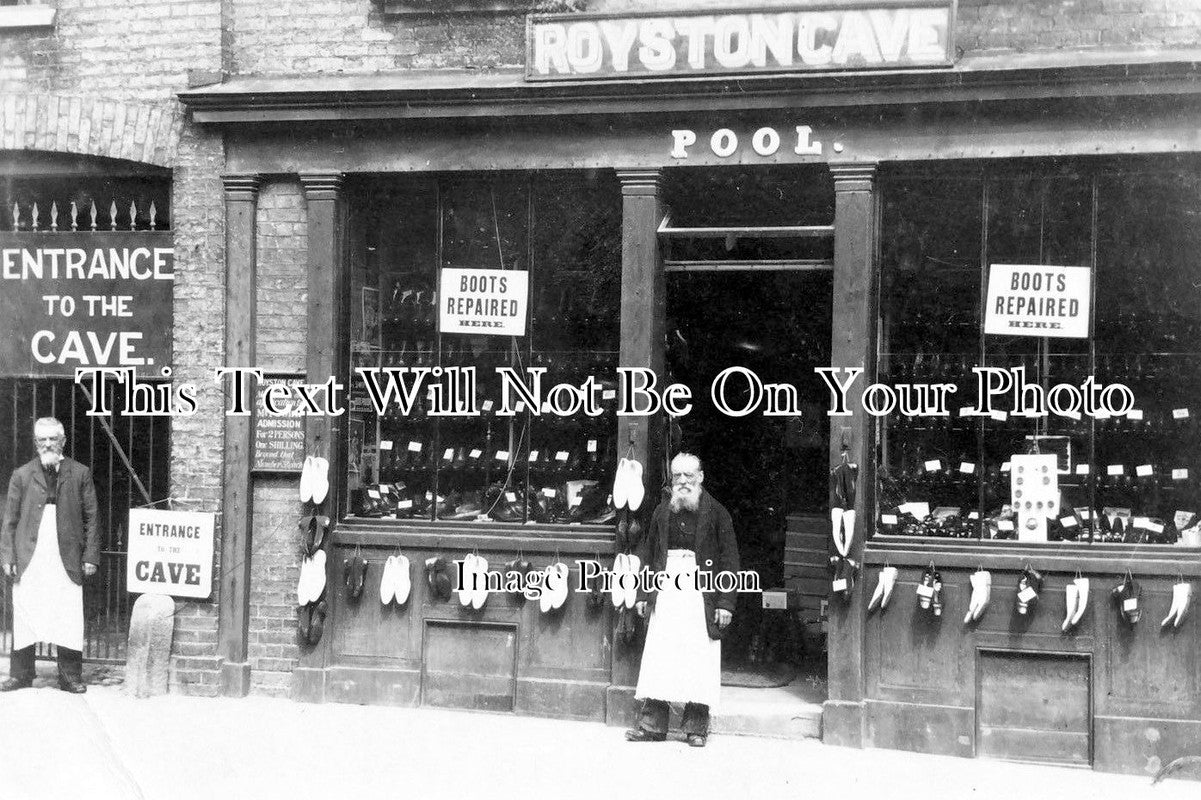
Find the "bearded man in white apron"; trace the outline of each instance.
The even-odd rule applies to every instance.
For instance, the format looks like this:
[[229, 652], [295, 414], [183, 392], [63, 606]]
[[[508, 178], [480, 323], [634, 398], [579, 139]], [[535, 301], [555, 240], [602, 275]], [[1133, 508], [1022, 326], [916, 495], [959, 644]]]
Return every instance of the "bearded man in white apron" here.
[[671, 461], [672, 495], [655, 509], [645, 535], [634, 551], [651, 573], [668, 573], [658, 593], [646, 593], [640, 584], [637, 608], [640, 617], [651, 611], [635, 697], [643, 702], [637, 725], [625, 734], [633, 742], [666, 740], [671, 702], [685, 704], [682, 728], [689, 745], [701, 747], [707, 742], [710, 714], [719, 700], [721, 677], [721, 637], [731, 622], [737, 592], [703, 591], [694, 575], [701, 569], [715, 577], [719, 571], [739, 571], [738, 546], [729, 512], [702, 488], [704, 474], [698, 457], [682, 452]]
[[82, 579], [95, 575], [99, 561], [98, 508], [90, 469], [63, 455], [65, 431], [58, 419], [38, 418], [33, 429], [38, 456], [14, 471], [10, 481], [0, 531], [0, 565], [13, 584], [13, 644], [9, 678], [0, 685], [0, 692], [30, 687], [34, 677], [34, 648], [40, 641], [57, 647], [60, 688], [73, 694], [87, 691], [82, 679], [83, 619]]

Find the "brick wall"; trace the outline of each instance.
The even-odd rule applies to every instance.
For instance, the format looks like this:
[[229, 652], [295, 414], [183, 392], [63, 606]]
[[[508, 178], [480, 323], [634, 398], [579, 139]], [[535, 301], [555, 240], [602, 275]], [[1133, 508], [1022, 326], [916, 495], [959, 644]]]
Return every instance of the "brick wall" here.
[[[295, 477], [257, 478], [253, 496], [252, 556], [248, 642], [252, 693], [287, 696], [298, 657], [296, 588], [303, 542], [298, 523], [303, 508], [298, 500], [298, 481]], [[307, 247], [305, 200], [298, 181], [266, 181], [260, 188], [256, 220], [257, 230], [256, 364], [266, 370], [304, 372], [306, 351]]]
[[254, 509], [251, 548], [252, 555], [248, 641], [248, 655], [251, 666], [251, 690], [256, 693], [285, 696], [290, 692], [291, 674], [298, 660], [296, 583], [298, 579], [302, 545], [298, 523], [301, 514], [297, 480], [288, 478], [257, 479], [253, 494]]
[[[220, 511], [223, 436], [222, 393], [211, 377], [215, 354], [222, 352], [224, 337], [224, 210], [220, 176], [224, 166], [222, 135], [185, 125], [175, 93], [187, 86], [189, 70], [214, 71], [221, 69], [221, 0], [54, 0], [58, 15], [52, 30], [0, 30], [0, 149], [33, 149], [112, 156], [161, 164], [173, 168], [171, 216], [175, 232], [176, 262], [174, 324], [175, 380], [192, 382], [199, 390], [199, 413], [173, 419], [170, 491], [179, 508]], [[173, 691], [213, 695], [218, 689], [216, 591], [209, 602], [179, 602], [171, 675]], [[146, 147], [147, 133], [156, 119], [161, 122], [153, 147]]]
[[[468, 14], [451, 17], [410, 16], [385, 18], [374, 0], [294, 0], [285, 7], [265, 0], [231, 0], [233, 32], [232, 67], [239, 74], [348, 73], [444, 68], [485, 69], [520, 66], [524, 59], [524, 16], [520, 14]], [[955, 42], [965, 53], [1110, 47], [1193, 46], [1201, 39], [1201, 0], [960, 0]], [[747, 7], [742, 0], [658, 0], [654, 3], [625, 0], [594, 0], [588, 4], [589, 12]], [[765, 0], [752, 5], [796, 7], [790, 0]]]
[[307, 244], [306, 209], [302, 190], [298, 182], [270, 181], [261, 186], [258, 200], [257, 227], [257, 299], [256, 364], [265, 370], [303, 371], [305, 366], [307, 318], [306, 314]]

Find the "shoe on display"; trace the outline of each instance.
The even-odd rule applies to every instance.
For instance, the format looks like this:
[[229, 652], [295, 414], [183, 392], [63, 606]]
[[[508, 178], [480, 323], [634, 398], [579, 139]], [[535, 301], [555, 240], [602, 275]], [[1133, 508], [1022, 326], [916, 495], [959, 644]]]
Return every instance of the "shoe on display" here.
[[625, 593], [623, 588], [621, 587], [619, 578], [628, 571], [628, 556], [624, 553], [618, 552], [615, 557], [612, 572], [610, 587], [610, 596], [612, 605], [616, 609], [622, 609], [625, 605]]
[[886, 603], [885, 596], [886, 586], [895, 582], [897, 571], [897, 567], [885, 566], [880, 572], [867, 610], [869, 614], [873, 612], [878, 608], [882, 610], [886, 609]]
[[360, 599], [365, 585], [368, 566], [367, 560], [360, 555], [355, 554], [351, 559], [344, 561], [344, 582], [348, 590], [349, 598], [354, 601]]
[[1065, 617], [1060, 630], [1067, 632], [1071, 626], [1071, 620], [1075, 614], [1076, 608], [1079, 603], [1079, 588], [1073, 581], [1065, 586], [1065, 606], [1066, 608]]
[[490, 592], [487, 585], [487, 579], [488, 563], [486, 559], [481, 556], [476, 556], [474, 560], [474, 572], [477, 582], [476, 587], [471, 593], [471, 607], [476, 610], [481, 610], [487, 601]]
[[327, 612], [327, 603], [324, 599], [317, 602], [313, 607], [311, 613], [311, 618], [308, 630], [307, 641], [309, 645], [315, 645], [319, 643], [322, 635]]
[[1027, 565], [1021, 574], [1017, 588], [1017, 612], [1022, 615], [1027, 614], [1031, 606], [1037, 603], [1043, 583], [1043, 575]]
[[1142, 590], [1129, 572], [1124, 580], [1111, 590], [1111, 597], [1117, 605], [1122, 618], [1129, 624], [1136, 624], [1141, 617], [1140, 599]]
[[546, 614], [553, 608], [554, 580], [557, 580], [557, 572], [553, 564], [547, 566], [542, 572], [542, 582], [539, 600], [539, 606], [541, 613]]
[[935, 570], [931, 567], [926, 567], [923, 572], [922, 577], [917, 587], [916, 592], [919, 607], [923, 610], [929, 610], [931, 606], [931, 601], [934, 591], [934, 578]]
[[620, 510], [628, 505], [628, 496], [627, 469], [628, 459], [620, 458], [616, 470], [612, 488], [612, 495], [614, 507]]
[[388, 556], [384, 563], [380, 579], [379, 588], [379, 597], [381, 604], [386, 605], [390, 604], [395, 597], [396, 592], [395, 587], [395, 580], [396, 556]]
[[430, 557], [425, 561], [426, 579], [431, 596], [444, 602], [450, 599], [453, 593], [453, 581], [450, 573], [453, 566], [445, 557]]
[[638, 511], [645, 497], [645, 488], [643, 480], [643, 465], [636, 459], [629, 459], [626, 466], [627, 474], [626, 484], [627, 502], [630, 511]]
[[397, 605], [402, 606], [406, 603], [410, 595], [412, 587], [411, 576], [411, 565], [408, 558], [402, 554], [393, 557], [394, 561], [392, 582], [394, 589], [394, 599]]
[[461, 561], [456, 563], [457, 573], [461, 578], [461, 583], [455, 588], [460, 606], [469, 607], [472, 603], [473, 590], [470, 588], [475, 574], [475, 555], [468, 552]]
[[298, 628], [298, 639], [301, 644], [308, 644], [309, 637], [313, 604], [305, 603], [298, 608], [298, 616], [297, 620]]
[[1074, 612], [1070, 621], [1070, 626], [1076, 626], [1081, 620], [1087, 607], [1089, 596], [1090, 582], [1088, 578], [1078, 577], [1073, 582], [1076, 587], [1077, 598]]
[[624, 590], [624, 604], [627, 609], [631, 609], [635, 608], [638, 597], [638, 586], [642, 565], [639, 557], [631, 553], [627, 555], [626, 562], [627, 573], [630, 577], [626, 582], [626, 587]]
[[312, 460], [312, 475], [311, 496], [313, 504], [320, 505], [325, 501], [329, 488], [329, 463], [325, 458], [315, 457]]
[[990, 600], [991, 586], [991, 573], [984, 570], [978, 570], [968, 577], [972, 588], [972, 592], [969, 604], [969, 608], [964, 619], [965, 624], [980, 620]]
[[557, 579], [554, 585], [554, 591], [552, 595], [552, 605], [553, 609], [557, 609], [562, 608], [568, 598], [570, 590], [570, 569], [564, 562], [558, 562], [554, 567], [557, 575]]
[[313, 456], [306, 456], [303, 462], [299, 486], [299, 491], [300, 501], [305, 504], [313, 501]]

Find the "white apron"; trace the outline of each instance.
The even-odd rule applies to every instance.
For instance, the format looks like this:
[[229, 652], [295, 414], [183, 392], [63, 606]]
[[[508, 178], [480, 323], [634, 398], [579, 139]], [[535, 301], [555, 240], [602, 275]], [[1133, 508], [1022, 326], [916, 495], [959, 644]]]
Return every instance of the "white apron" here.
[[[652, 699], [678, 703], [701, 703], [715, 711], [719, 700], [721, 680], [721, 641], [709, 638], [705, 619], [703, 595], [696, 587], [691, 574], [697, 570], [696, 556], [692, 550], [668, 550], [665, 570], [669, 576], [658, 594], [648, 628], [635, 699]], [[682, 573], [688, 576], [680, 579], [681, 589], [676, 589], [674, 576]]]
[[21, 577], [13, 586], [12, 594], [14, 608], [13, 629], [13, 649], [20, 649], [39, 642], [50, 643], [73, 650], [83, 650], [83, 588], [71, 580], [62, 563], [56, 525], [56, 505], [46, 503], [40, 521], [34, 555]]

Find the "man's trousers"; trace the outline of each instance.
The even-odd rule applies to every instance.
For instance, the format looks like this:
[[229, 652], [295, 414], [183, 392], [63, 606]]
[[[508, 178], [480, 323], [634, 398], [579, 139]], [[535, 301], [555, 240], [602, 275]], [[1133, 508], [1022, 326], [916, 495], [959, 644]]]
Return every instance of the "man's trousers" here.
[[[24, 648], [12, 651], [10, 658], [10, 668], [9, 677], [22, 682], [31, 682], [35, 676], [35, 661], [34, 657], [36, 645], [31, 645]], [[59, 680], [78, 683], [82, 682], [82, 651], [57, 646], [57, 651]]]

